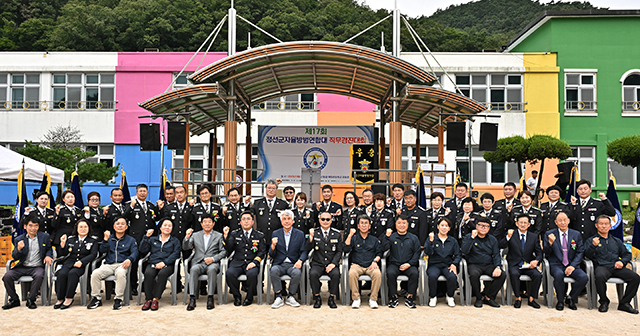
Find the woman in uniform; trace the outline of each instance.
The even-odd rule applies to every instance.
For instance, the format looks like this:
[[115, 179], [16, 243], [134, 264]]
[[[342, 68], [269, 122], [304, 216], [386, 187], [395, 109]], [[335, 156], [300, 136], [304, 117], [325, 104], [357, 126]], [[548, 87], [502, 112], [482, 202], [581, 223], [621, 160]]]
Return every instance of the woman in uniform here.
[[518, 196], [521, 204], [513, 207], [510, 213], [509, 220], [507, 225], [507, 229], [512, 229], [517, 230], [515, 223], [521, 214], [528, 214], [530, 218], [530, 226], [528, 231], [540, 235], [542, 234], [543, 218], [543, 211], [537, 208], [532, 206], [533, 196], [531, 192], [527, 190], [521, 192]]
[[395, 217], [393, 211], [386, 207], [386, 198], [384, 194], [380, 193], [376, 193], [373, 197], [373, 203], [374, 207], [371, 213], [371, 234], [379, 238], [385, 233], [387, 229], [391, 229], [395, 232]]
[[53, 241], [53, 245], [60, 248], [60, 237], [64, 235], [68, 237], [72, 235], [74, 229], [77, 221], [83, 217], [83, 211], [74, 205], [75, 201], [75, 194], [70, 190], [65, 190], [62, 194], [63, 205], [57, 205], [55, 208], [56, 214], [52, 223], [54, 230]]
[[453, 224], [449, 218], [441, 218], [437, 226], [438, 230], [437, 237], [432, 231], [424, 246], [425, 252], [429, 259], [427, 271], [429, 291], [429, 306], [435, 307], [437, 300], [437, 290], [438, 276], [443, 275], [447, 280], [447, 297], [446, 295], [447, 304], [451, 307], [455, 306], [454, 297], [454, 293], [457, 286], [457, 276], [458, 268], [461, 258], [461, 254], [459, 245], [456, 239], [448, 234]]
[[309, 229], [313, 228], [313, 222], [311, 210], [306, 209], [307, 199], [307, 195], [303, 192], [298, 192], [294, 198], [295, 205], [295, 209], [293, 210], [294, 216], [294, 222], [293, 227], [302, 231], [305, 235], [306, 238], [309, 233]]
[[[75, 228], [73, 234], [67, 238], [67, 234], [60, 237], [60, 244], [59, 255], [65, 258], [62, 266], [57, 272], [56, 288], [57, 300], [53, 307], [55, 309], [67, 309], [72, 305], [79, 279], [85, 273], [85, 266], [96, 258], [98, 253], [98, 244], [96, 240], [89, 235], [90, 229], [89, 222], [85, 219], [79, 219], [75, 224]], [[86, 295], [86, 293], [81, 293], [81, 295]]]
[[351, 191], [347, 191], [344, 195], [343, 205], [345, 208], [342, 213], [342, 220], [344, 232], [349, 232], [351, 228], [357, 228], [357, 217], [362, 214], [363, 214], [362, 210], [358, 207], [359, 199], [355, 192]]
[[87, 206], [83, 209], [85, 213], [84, 217], [89, 221], [91, 229], [91, 235], [97, 240], [101, 233], [108, 229], [105, 217], [103, 216], [103, 212], [99, 207], [101, 199], [100, 194], [95, 191], [88, 193], [87, 200]]

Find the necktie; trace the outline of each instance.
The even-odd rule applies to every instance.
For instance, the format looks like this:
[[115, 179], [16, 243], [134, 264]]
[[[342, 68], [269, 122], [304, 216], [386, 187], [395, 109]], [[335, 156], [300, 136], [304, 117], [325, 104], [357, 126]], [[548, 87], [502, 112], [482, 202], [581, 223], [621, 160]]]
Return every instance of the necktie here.
[[205, 207], [205, 210], [208, 214], [209, 212], [209, 207], [208, 203]]
[[522, 250], [524, 253], [525, 245], [525, 234], [522, 233], [521, 236], [521, 244]]
[[41, 212], [42, 217], [45, 217], [46, 216], [46, 212], [47, 211], [43, 210]]
[[566, 267], [569, 263], [568, 256], [568, 248], [567, 235], [568, 234], [564, 233], [562, 235], [562, 243], [563, 259], [562, 261], [564, 266]]
[[179, 211], [182, 212], [184, 205], [185, 204], [180, 204], [179, 207]]
[[249, 238], [249, 234], [246, 230], [244, 234], [245, 236], [245, 238], [248, 242]]
[[240, 213], [239, 212], [239, 205], [238, 203], [235, 207], [236, 212]]
[[587, 202], [587, 200], [582, 200], [581, 203], [581, 207], [584, 208]]
[[273, 200], [269, 200], [268, 203], [269, 209], [272, 210], [273, 204]]
[[145, 213], [147, 212], [147, 208], [145, 202], [141, 202], [140, 204], [142, 208]]
[[324, 231], [324, 239], [326, 240], [328, 237], [328, 231]]

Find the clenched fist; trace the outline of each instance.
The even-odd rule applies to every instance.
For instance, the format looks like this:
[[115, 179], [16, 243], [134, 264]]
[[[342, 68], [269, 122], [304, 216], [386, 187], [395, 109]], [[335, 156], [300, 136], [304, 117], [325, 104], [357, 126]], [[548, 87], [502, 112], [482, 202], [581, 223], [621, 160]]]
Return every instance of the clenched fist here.
[[191, 228], [187, 229], [185, 238], [186, 237], [188, 239], [190, 238], [193, 232], [193, 230], [194, 229]]
[[392, 233], [392, 229], [387, 229], [386, 232], [386, 236], [389, 237], [390, 237], [390, 236]]
[[556, 239], [555, 235], [554, 234], [550, 234], [548, 237], [549, 244], [552, 245]]
[[24, 240], [22, 240], [18, 242], [17, 247], [20, 252], [24, 247], [25, 245]]
[[110, 231], [106, 230], [105, 232], [104, 230], [104, 239], [106, 242], [109, 238], [111, 234]]
[[103, 208], [103, 216], [107, 216], [109, 208], [109, 205], [108, 205], [104, 207]]
[[134, 199], [131, 199], [130, 206], [132, 208], [134, 208], [137, 202], [136, 203], [137, 199], [136, 198], [132, 198]]
[[165, 202], [162, 200], [157, 200], [156, 203], [159, 209], [163, 209]]
[[472, 229], [471, 236], [472, 239], [476, 237], [478, 233], [477, 234], [477, 230], [474, 229], [473, 231]]
[[67, 236], [68, 235], [64, 234], [60, 237], [60, 246], [63, 247], [65, 246], [67, 240]]
[[151, 237], [153, 235], [154, 231], [153, 229], [148, 229], [146, 233], [147, 238], [148, 237]]
[[310, 242], [313, 238], [315, 230], [312, 228], [310, 229], [309, 230], [309, 234]]
[[434, 240], [435, 235], [432, 231], [430, 234], [429, 232], [429, 238], [432, 243]]
[[231, 229], [227, 226], [226, 225], [223, 229], [223, 234], [225, 238], [227, 237], [230, 230]]
[[600, 239], [598, 237], [594, 237], [596, 238], [593, 238], [592, 242], [594, 246], [598, 246], [600, 243]]
[[509, 239], [511, 238], [514, 232], [514, 231], [513, 229], [509, 229], [507, 235]]
[[353, 228], [351, 229], [350, 230], [349, 236], [353, 236], [356, 232], [356, 229]]

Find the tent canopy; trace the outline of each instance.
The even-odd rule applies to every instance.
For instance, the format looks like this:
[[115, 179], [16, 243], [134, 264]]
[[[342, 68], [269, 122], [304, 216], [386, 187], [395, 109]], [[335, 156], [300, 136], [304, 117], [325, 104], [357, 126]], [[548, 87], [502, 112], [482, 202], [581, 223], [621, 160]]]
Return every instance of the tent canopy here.
[[7, 180], [17, 180], [24, 159], [25, 175], [25, 180], [36, 181], [42, 181], [45, 169], [48, 171], [51, 177], [52, 183], [64, 183], [64, 171], [55, 167], [47, 166], [45, 164], [22, 155], [7, 148], [0, 145], [0, 179]]

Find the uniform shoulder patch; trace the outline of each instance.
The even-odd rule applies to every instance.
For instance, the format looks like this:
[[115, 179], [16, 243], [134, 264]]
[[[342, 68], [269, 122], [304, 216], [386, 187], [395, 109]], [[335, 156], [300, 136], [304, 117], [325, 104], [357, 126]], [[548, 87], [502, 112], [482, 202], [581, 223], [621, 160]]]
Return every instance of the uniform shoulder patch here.
[[331, 227], [330, 230], [332, 231], [334, 231], [338, 233], [341, 232], [335, 228]]
[[417, 206], [417, 208], [423, 211], [427, 211], [422, 207], [420, 206]]

